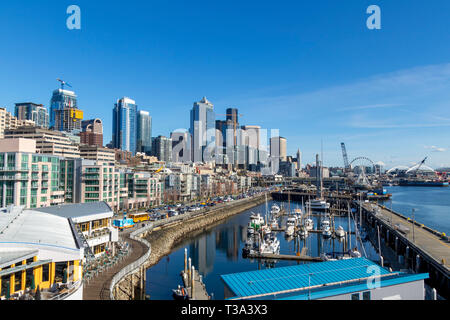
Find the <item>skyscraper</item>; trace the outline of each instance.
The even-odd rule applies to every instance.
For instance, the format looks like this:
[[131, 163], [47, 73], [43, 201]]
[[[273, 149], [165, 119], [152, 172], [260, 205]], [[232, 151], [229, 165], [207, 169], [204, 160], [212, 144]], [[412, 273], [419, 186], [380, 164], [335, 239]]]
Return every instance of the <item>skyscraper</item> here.
[[192, 158], [193, 162], [204, 162], [212, 160], [209, 156], [204, 157], [204, 152], [207, 147], [209, 152], [206, 154], [213, 154], [215, 150], [215, 116], [213, 104], [204, 97], [200, 102], [195, 102], [191, 111], [190, 124], [190, 133], [192, 137]]
[[30, 102], [26, 102], [22, 103], [15, 103], [15, 117], [19, 120], [30, 120], [34, 121], [36, 126], [44, 128], [48, 128], [49, 124], [49, 116], [48, 111], [42, 104], [38, 104]]
[[191, 162], [191, 141], [189, 132], [185, 131], [176, 131], [172, 132], [170, 137], [172, 141], [172, 161], [177, 162]]
[[300, 150], [301, 149], [298, 149], [297, 154], [297, 160], [296, 158], [297, 164], [297, 170], [299, 170], [300, 172], [302, 165], [302, 154]]
[[77, 97], [73, 91], [66, 90], [62, 89], [53, 90], [53, 94], [50, 103], [50, 126], [56, 130], [70, 132], [74, 130], [81, 130], [81, 122], [83, 119], [83, 110], [78, 109], [77, 102]]
[[137, 149], [137, 152], [142, 152], [150, 156], [151, 151], [152, 141], [152, 118], [148, 111], [141, 111], [143, 110], [137, 112], [137, 141], [136, 145]]
[[124, 151], [128, 151], [135, 155], [137, 148], [136, 149], [137, 126], [137, 106], [134, 100], [124, 97], [117, 101], [113, 110], [113, 124], [112, 139], [113, 147]]
[[286, 148], [287, 150], [287, 142], [286, 138], [277, 136], [279, 137], [272, 137], [270, 140], [270, 154], [272, 158], [279, 158], [280, 161], [286, 161], [287, 159]]

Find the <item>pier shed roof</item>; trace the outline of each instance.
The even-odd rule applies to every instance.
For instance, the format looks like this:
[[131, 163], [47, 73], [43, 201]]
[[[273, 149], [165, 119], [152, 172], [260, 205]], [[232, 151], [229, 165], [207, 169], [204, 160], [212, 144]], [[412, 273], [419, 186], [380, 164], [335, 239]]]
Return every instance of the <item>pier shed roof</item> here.
[[350, 259], [314, 263], [231, 274], [221, 275], [222, 279], [232, 295], [231, 299], [315, 299], [362, 290], [367, 290], [370, 283], [369, 277], [379, 276], [380, 286], [392, 285], [429, 278], [427, 274], [416, 274], [412, 275], [399, 272], [392, 272], [365, 258], [354, 258]]

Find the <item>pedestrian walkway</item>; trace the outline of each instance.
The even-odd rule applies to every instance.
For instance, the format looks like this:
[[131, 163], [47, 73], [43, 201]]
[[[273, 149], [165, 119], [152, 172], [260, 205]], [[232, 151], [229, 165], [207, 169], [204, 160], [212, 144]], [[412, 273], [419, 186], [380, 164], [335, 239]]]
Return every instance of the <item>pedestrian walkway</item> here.
[[145, 254], [148, 249], [145, 245], [135, 240], [133, 240], [129, 237], [131, 230], [123, 233], [123, 240], [129, 243], [131, 249], [131, 253], [122, 260], [115, 265], [109, 269], [101, 273], [96, 277], [90, 280], [88, 284], [84, 284], [83, 293], [83, 300], [110, 300], [110, 285], [111, 281], [115, 274], [116, 274], [125, 267], [130, 264], [137, 260]]

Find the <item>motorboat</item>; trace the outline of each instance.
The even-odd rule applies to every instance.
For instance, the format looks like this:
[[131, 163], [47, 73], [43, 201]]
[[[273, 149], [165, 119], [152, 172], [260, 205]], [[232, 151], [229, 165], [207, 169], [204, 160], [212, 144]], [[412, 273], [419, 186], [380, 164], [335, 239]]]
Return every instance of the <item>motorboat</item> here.
[[330, 225], [330, 221], [328, 220], [324, 220], [321, 222], [321, 226], [322, 234], [324, 237], [330, 237], [332, 233], [331, 230]]
[[300, 238], [304, 239], [308, 237], [308, 231], [306, 227], [302, 225], [299, 229], [298, 232], [297, 232], [300, 237]]
[[287, 219], [286, 224], [286, 228], [285, 232], [287, 236], [291, 236], [294, 234], [295, 228], [298, 222], [298, 220], [297, 216], [291, 216]]
[[259, 230], [264, 223], [264, 219], [259, 213], [257, 214], [252, 214], [250, 217], [250, 219], [247, 230], [248, 230], [248, 233], [253, 234], [254, 232]]
[[172, 295], [175, 300], [189, 300], [189, 297], [187, 291], [184, 287], [182, 287], [179, 285], [177, 289], [172, 289]]
[[312, 219], [309, 218], [305, 219], [304, 224], [304, 225], [307, 231], [313, 230], [314, 228], [314, 223]]
[[339, 226], [335, 231], [335, 233], [336, 237], [340, 238], [344, 238], [346, 233], [342, 226]]
[[259, 250], [261, 254], [267, 253], [272, 254], [278, 254], [280, 250], [280, 243], [278, 239], [273, 235], [267, 235], [264, 240], [261, 242]]
[[356, 249], [358, 248], [355, 248], [349, 251], [350, 256], [354, 257], [355, 258], [360, 258], [362, 256], [360, 252]]
[[307, 207], [308, 206], [313, 210], [326, 210], [330, 208], [330, 203], [327, 202], [323, 199], [316, 199], [308, 201], [306, 203]]
[[270, 227], [273, 229], [278, 229], [279, 225], [278, 224], [278, 220], [275, 218], [273, 218], [270, 223]]
[[276, 204], [273, 204], [271, 207], [271, 213], [272, 215], [276, 215], [281, 211], [280, 207]]

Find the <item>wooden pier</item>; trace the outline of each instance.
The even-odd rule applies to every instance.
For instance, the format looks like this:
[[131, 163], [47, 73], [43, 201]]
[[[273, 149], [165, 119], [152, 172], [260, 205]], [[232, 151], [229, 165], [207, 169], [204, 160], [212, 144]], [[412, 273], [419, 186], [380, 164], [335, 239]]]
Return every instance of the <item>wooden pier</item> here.
[[274, 254], [268, 253], [258, 253], [256, 254], [248, 254], [247, 257], [253, 259], [264, 259], [285, 260], [298, 261], [315, 262], [319, 262], [323, 261], [321, 258], [317, 257], [312, 257], [305, 255], [301, 254], [297, 256], [297, 255]]
[[202, 277], [192, 264], [191, 262], [191, 258], [187, 259], [187, 249], [185, 249], [185, 268], [181, 271], [181, 275], [184, 287], [187, 292], [189, 300], [210, 300], [210, 297], [206, 291], [206, 287], [203, 281]]

